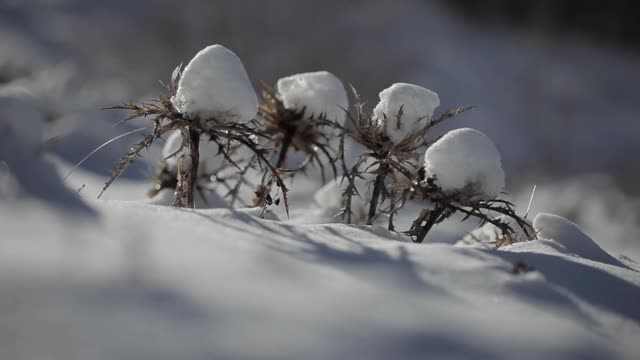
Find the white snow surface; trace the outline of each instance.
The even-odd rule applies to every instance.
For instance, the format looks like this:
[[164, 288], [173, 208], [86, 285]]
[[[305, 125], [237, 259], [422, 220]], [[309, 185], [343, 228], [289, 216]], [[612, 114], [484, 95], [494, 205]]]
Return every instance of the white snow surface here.
[[[92, 201], [100, 220], [82, 222], [36, 204], [0, 205], [4, 237], [0, 237], [0, 335], [0, 343], [5, 357], [16, 360], [45, 358], [78, 359], [206, 359], [299, 359], [356, 358], [379, 359], [459, 358], [578, 359], [590, 358], [633, 359], [640, 355], [636, 340], [640, 334], [640, 279], [637, 271], [564, 254], [534, 242], [522, 243], [517, 252], [483, 250], [439, 244], [411, 244], [392, 240], [397, 236], [379, 227], [361, 227], [337, 224], [303, 225], [258, 219], [243, 212], [224, 209], [191, 211], [127, 201]], [[538, 270], [513, 275], [513, 261], [521, 260]], [[40, 226], [23, 226], [36, 221]]]
[[296, 74], [279, 79], [276, 85], [277, 93], [287, 109], [292, 109], [299, 110], [306, 107], [305, 114], [318, 116], [325, 113], [327, 119], [337, 121], [341, 124], [344, 124], [346, 117], [346, 113], [344, 109], [348, 109], [349, 105], [348, 97], [342, 81], [333, 74], [327, 71], [319, 71]]
[[[373, 111], [374, 118], [379, 126], [384, 126], [387, 134], [396, 145], [415, 132], [426, 126], [432, 117], [436, 108], [441, 104], [438, 95], [434, 92], [418, 85], [403, 83], [396, 83], [379, 93], [380, 100]], [[399, 123], [397, 116], [401, 108], [403, 112]]]
[[4, 96], [0, 96], [0, 131], [2, 135], [10, 138], [21, 146], [29, 149], [36, 150], [41, 147], [43, 140], [44, 117], [41, 112], [32, 106], [26, 101], [16, 97]]
[[[46, 358], [89, 359], [299, 359], [356, 358], [379, 359], [459, 358], [578, 359], [591, 358], [636, 359], [640, 354], [636, 339], [640, 336], [640, 266], [628, 258], [611, 256], [616, 262], [594, 257], [568, 243], [584, 243], [580, 233], [565, 230], [542, 234], [553, 239], [525, 242], [496, 250], [428, 243], [414, 244], [382, 227], [335, 224], [304, 224], [269, 213], [270, 221], [257, 218], [262, 209], [179, 209], [155, 205], [143, 198], [147, 183], [121, 180], [105, 196], [113, 200], [90, 200], [105, 178], [80, 171], [72, 176], [87, 187], [81, 193], [96, 216], [87, 219], [35, 198], [17, 202], [0, 201], [0, 317], [0, 347], [4, 358], [19, 360]], [[290, 197], [293, 213], [309, 213], [310, 185], [298, 177]], [[513, 274], [514, 262], [522, 261], [536, 270]], [[319, 202], [331, 206], [330, 199], [318, 196]], [[54, 189], [44, 182], [44, 190]]]
[[[200, 158], [199, 165], [199, 173], [208, 174], [220, 169], [226, 162], [223, 154], [218, 154], [219, 146], [214, 142], [204, 138], [200, 140], [199, 153]], [[178, 164], [181, 154], [190, 154], [189, 146], [185, 146], [180, 152], [176, 154], [180, 148], [182, 141], [182, 135], [180, 131], [175, 131], [168, 136], [162, 152], [163, 159], [165, 159], [168, 170], [176, 174], [178, 169]]]
[[233, 52], [220, 45], [211, 45], [200, 51], [189, 63], [185, 68], [181, 77], [176, 95], [172, 98], [172, 102], [178, 111], [190, 118], [205, 120], [211, 118], [223, 123], [234, 122], [247, 122], [254, 118], [258, 110], [258, 100], [242, 62]]
[[598, 244], [582, 231], [578, 225], [567, 219], [554, 214], [540, 213], [534, 218], [533, 225], [539, 238], [551, 240], [562, 247], [564, 251], [584, 258], [619, 266], [620, 262], [614, 258], [601, 248]]
[[463, 128], [450, 131], [428, 148], [425, 155], [425, 168], [427, 176], [436, 176], [436, 182], [445, 192], [468, 191], [472, 194], [490, 198], [496, 197], [504, 189], [505, 175], [501, 165], [501, 157], [494, 143], [484, 134], [476, 130], [468, 128]]

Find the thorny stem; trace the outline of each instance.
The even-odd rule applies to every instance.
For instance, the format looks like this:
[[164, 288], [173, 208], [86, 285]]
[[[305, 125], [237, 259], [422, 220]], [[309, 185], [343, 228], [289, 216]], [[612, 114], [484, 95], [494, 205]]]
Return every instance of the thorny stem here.
[[191, 164], [187, 181], [187, 206], [190, 208], [195, 208], [195, 193], [199, 163], [199, 151], [200, 135], [197, 131], [193, 129], [189, 129], [189, 139], [191, 159]]
[[285, 161], [288, 150], [292, 142], [293, 138], [294, 132], [288, 129], [282, 143], [281, 151], [280, 151], [278, 159], [276, 164], [276, 168], [281, 168]]
[[445, 210], [445, 208], [436, 205], [436, 208], [429, 212], [429, 216], [425, 225], [421, 228], [420, 232], [417, 237], [415, 242], [422, 243], [424, 239], [433, 226], [437, 223], [437, 219], [438, 220]]
[[384, 185], [384, 180], [386, 173], [389, 168], [388, 164], [381, 164], [379, 173], [377, 175], [374, 183], [374, 187], [371, 199], [370, 204], [367, 221], [367, 225], [372, 225], [374, 220], [379, 199], [382, 189]]
[[391, 194], [390, 199], [390, 204], [391, 202], [390, 208], [388, 226], [388, 230], [393, 231], [395, 231], [395, 228], [393, 222], [394, 217], [396, 210], [395, 196], [395, 192]]

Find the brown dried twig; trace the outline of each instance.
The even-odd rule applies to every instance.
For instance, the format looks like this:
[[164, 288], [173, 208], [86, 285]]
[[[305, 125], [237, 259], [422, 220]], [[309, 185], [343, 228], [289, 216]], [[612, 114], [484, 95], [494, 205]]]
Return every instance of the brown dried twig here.
[[420, 169], [417, 177], [405, 191], [409, 198], [420, 198], [432, 204], [432, 208], [422, 210], [410, 230], [404, 233], [412, 237], [414, 242], [422, 243], [433, 226], [443, 221], [456, 213], [461, 213], [465, 215], [462, 222], [472, 217], [478, 219], [483, 223], [490, 223], [500, 230], [502, 238], [496, 244], [497, 248], [507, 241], [513, 242], [515, 231], [507, 219], [513, 220], [529, 239], [533, 239], [536, 235], [532, 226], [524, 219], [517, 215], [513, 204], [505, 200], [499, 199], [487, 199], [464, 190], [453, 193], [445, 193], [436, 183], [434, 178], [425, 176], [424, 169]]

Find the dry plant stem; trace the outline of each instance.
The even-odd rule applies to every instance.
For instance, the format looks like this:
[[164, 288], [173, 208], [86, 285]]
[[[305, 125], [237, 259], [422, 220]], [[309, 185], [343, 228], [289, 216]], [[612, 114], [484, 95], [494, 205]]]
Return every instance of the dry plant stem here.
[[389, 213], [388, 230], [391, 231], [395, 231], [395, 228], [393, 223], [395, 212], [396, 214], [396, 204], [395, 200], [396, 196], [395, 192], [390, 193], [390, 208]]
[[384, 184], [384, 179], [388, 170], [389, 170], [389, 166], [385, 164], [380, 164], [380, 171], [377, 175], [374, 183], [374, 187], [370, 203], [368, 215], [367, 220], [367, 225], [372, 225], [375, 218], [378, 203]]
[[188, 132], [191, 158], [191, 164], [187, 180], [187, 206], [190, 208], [195, 208], [195, 196], [196, 184], [198, 177], [199, 160], [200, 156], [199, 152], [200, 134], [195, 130], [191, 128]]
[[426, 224], [422, 227], [420, 232], [417, 237], [415, 242], [422, 243], [426, 237], [426, 236], [431, 229], [437, 222], [439, 218], [443, 215], [445, 209], [441, 207], [437, 206], [436, 208], [428, 213], [429, 215]]
[[276, 164], [276, 168], [282, 168], [283, 165], [286, 159], [286, 156], [289, 148], [292, 142], [294, 133], [293, 132], [293, 131], [288, 130], [285, 137], [284, 138], [281, 146], [281, 150]]

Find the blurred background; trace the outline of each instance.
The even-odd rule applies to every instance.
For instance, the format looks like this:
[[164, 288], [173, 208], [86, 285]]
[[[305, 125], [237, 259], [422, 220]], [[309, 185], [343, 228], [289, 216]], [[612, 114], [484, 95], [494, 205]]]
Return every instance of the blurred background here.
[[[632, 1], [524, 0], [479, 0], [317, 1], [283, 0], [260, 1], [174, 0], [0, 0], [0, 95], [25, 96], [47, 116], [47, 151], [73, 164], [104, 141], [126, 130], [111, 127], [123, 114], [96, 110], [104, 106], [153, 98], [164, 90], [157, 80], [167, 81], [173, 69], [208, 44], [221, 43], [241, 57], [257, 90], [259, 79], [273, 84], [279, 78], [293, 73], [327, 69], [354, 86], [374, 108], [378, 92], [395, 82], [411, 82], [431, 89], [440, 94], [443, 108], [475, 104], [477, 108], [440, 127], [439, 132], [468, 125], [489, 134], [501, 151], [510, 191], [516, 200], [527, 202], [534, 183], [538, 185], [537, 209], [557, 212], [582, 224], [593, 235], [613, 238], [616, 249], [639, 248], [640, 226], [639, 176], [640, 132], [640, 27]], [[114, 150], [103, 150], [82, 167], [104, 175], [122, 152], [122, 147], [114, 143]], [[131, 178], [149, 177], [152, 160], [125, 174]]]

